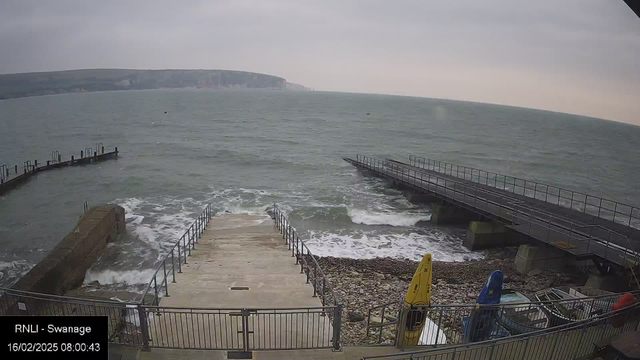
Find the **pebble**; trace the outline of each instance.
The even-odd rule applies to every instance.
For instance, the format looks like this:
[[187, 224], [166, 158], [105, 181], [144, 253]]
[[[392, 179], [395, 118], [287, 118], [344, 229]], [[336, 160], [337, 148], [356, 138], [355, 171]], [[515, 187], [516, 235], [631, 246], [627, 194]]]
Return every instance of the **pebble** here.
[[353, 311], [351, 311], [348, 316], [350, 322], [359, 322], [364, 320], [365, 318], [361, 311], [357, 310]]

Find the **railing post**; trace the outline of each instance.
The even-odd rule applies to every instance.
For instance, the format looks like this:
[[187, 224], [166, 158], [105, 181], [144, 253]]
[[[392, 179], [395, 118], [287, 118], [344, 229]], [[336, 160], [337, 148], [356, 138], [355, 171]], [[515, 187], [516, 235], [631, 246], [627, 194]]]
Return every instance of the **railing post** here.
[[172, 248], [171, 252], [172, 266], [172, 275], [173, 277], [172, 282], [175, 283], [176, 283], [175, 274], [175, 268], [174, 255], [174, 251]]
[[326, 295], [324, 294], [326, 294], [325, 289], [326, 291], [326, 279], [323, 275], [322, 282], [322, 297], [321, 302], [324, 307], [326, 304], [326, 298], [325, 300]]
[[341, 329], [341, 324], [342, 304], [338, 304], [334, 309], [333, 328], [333, 351], [340, 351], [341, 349], [340, 341]]
[[196, 220], [196, 223], [193, 229], [192, 234], [191, 245], [194, 250], [196, 249], [196, 243], [198, 235], [198, 225]]
[[159, 305], [159, 301], [157, 285], [157, 274], [153, 276], [154, 286], [155, 300], [156, 306]]
[[180, 246], [180, 239], [177, 243], [178, 251], [178, 272], [181, 273], [182, 273], [181, 267], [182, 263], [182, 260]]
[[443, 309], [444, 308], [440, 307], [440, 311], [438, 323], [437, 329], [435, 330], [436, 336], [436, 341], [434, 345], [437, 347], [439, 339], [439, 334], [441, 326], [443, 313]]
[[165, 296], [169, 297], [168, 288], [167, 273], [166, 266], [166, 262], [167, 261], [163, 260], [163, 271], [164, 275], [165, 289]]
[[312, 298], [313, 297], [317, 297], [317, 277], [316, 279], [317, 271], [315, 264], [312, 270], [313, 292]]
[[299, 243], [299, 237], [296, 236], [296, 243], [295, 250], [296, 263], [294, 264], [298, 265], [299, 263], [300, 246]]
[[146, 310], [142, 305], [138, 304], [137, 309], [142, 337], [142, 341], [143, 351], [150, 351], [149, 344], [149, 331], [147, 321]]

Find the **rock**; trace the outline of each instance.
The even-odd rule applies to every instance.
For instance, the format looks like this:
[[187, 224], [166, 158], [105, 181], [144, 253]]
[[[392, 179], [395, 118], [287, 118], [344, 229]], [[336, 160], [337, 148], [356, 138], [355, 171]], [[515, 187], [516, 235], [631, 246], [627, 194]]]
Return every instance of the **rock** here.
[[389, 314], [385, 315], [385, 319], [390, 322], [398, 321], [397, 320], [397, 318], [395, 316], [391, 315], [387, 315]]
[[473, 293], [469, 293], [468, 292], [467, 297], [471, 299], [475, 299], [477, 296], [478, 295]]
[[395, 333], [387, 329], [385, 329], [384, 331], [383, 329], [382, 336], [385, 341], [386, 340], [395, 339]]
[[361, 311], [356, 310], [354, 311], [349, 312], [348, 317], [349, 321], [352, 322], [359, 322], [364, 320], [365, 318]]
[[87, 285], [92, 286], [99, 287], [100, 285], [99, 281], [96, 280], [91, 282]]
[[359, 277], [362, 275], [358, 272], [356, 271], [352, 271], [351, 270], [350, 275], [355, 277]]
[[385, 275], [377, 272], [374, 272], [372, 273], [373, 277], [383, 280], [381, 279], [385, 279]]
[[370, 319], [370, 324], [381, 324], [382, 322], [380, 317], [378, 316], [371, 316]]
[[542, 270], [540, 269], [534, 269], [530, 271], [527, 274], [527, 276], [534, 276], [538, 275], [542, 273]]

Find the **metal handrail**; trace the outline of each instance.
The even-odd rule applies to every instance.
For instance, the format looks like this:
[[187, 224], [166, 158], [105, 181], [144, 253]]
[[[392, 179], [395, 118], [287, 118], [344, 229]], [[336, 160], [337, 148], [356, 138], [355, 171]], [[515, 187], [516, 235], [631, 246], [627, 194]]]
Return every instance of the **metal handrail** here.
[[[550, 214], [545, 218], [533, 216], [514, 207], [478, 196], [489, 191], [475, 187], [464, 182], [440, 177], [439, 176], [404, 168], [401, 172], [398, 165], [392, 165], [387, 161], [383, 161], [358, 154], [355, 161], [374, 171], [383, 170], [400, 174], [400, 180], [416, 185], [407, 179], [418, 180], [422, 186], [425, 182], [429, 190], [442, 197], [438, 189], [442, 187], [445, 194], [451, 192], [461, 195], [465, 201], [472, 200], [473, 206], [461, 201], [460, 205], [474, 211], [482, 210], [494, 218], [497, 216], [486, 211], [489, 205], [498, 208], [498, 211], [503, 219], [511, 219], [513, 224], [517, 224], [517, 219], [529, 223], [529, 236], [531, 230], [531, 226], [535, 221], [543, 223], [542, 227], [548, 230], [546, 240], [550, 237], [552, 231], [569, 238], [569, 247], [572, 241], [579, 242], [588, 240], [587, 249], [583, 254], [590, 254], [591, 239], [605, 247], [605, 259], [612, 260], [606, 257], [610, 248], [614, 248], [624, 254], [624, 263], [628, 264], [627, 257], [638, 259], [638, 252], [633, 249], [629, 249], [618, 246], [613, 246], [609, 240], [600, 239], [593, 236], [580, 233], [572, 228], [564, 228], [558, 224], [552, 223]], [[509, 205], [512, 199], [500, 194], [490, 194], [505, 199]], [[458, 202], [455, 198], [446, 197], [448, 200]], [[484, 205], [484, 210], [478, 207], [479, 203]], [[566, 234], [556, 228], [571, 233]], [[435, 185], [434, 191], [430, 188]]]
[[[139, 301], [140, 304], [144, 304], [145, 299], [153, 285], [154, 296], [152, 304], [159, 305], [160, 299], [160, 292], [164, 286], [164, 296], [169, 296], [168, 287], [168, 275], [172, 276], [172, 282], [176, 283], [176, 262], [177, 260], [178, 273], [182, 273], [182, 264], [187, 264], [187, 253], [191, 256], [191, 250], [194, 250], [198, 239], [204, 231], [209, 221], [215, 214], [210, 203], [208, 204], [202, 212], [185, 232], [164, 256], [161, 262], [157, 267]], [[158, 273], [162, 274], [162, 279], [158, 282]], [[169, 265], [166, 264], [169, 260]]]
[[[301, 273], [305, 273], [307, 283], [309, 283], [311, 278], [314, 292], [313, 296], [315, 297], [320, 293], [322, 306], [326, 306], [327, 302], [334, 306], [338, 305], [333, 289], [329, 280], [327, 280], [325, 275], [318, 263], [315, 257], [307, 246], [304, 241], [300, 241], [297, 231], [291, 225], [285, 213], [274, 203], [273, 212], [273, 217], [276, 227], [282, 234], [285, 241], [292, 253], [292, 257], [296, 257], [296, 265], [301, 265]], [[327, 292], [329, 292], [329, 299], [327, 299]]]
[[[552, 226], [563, 229], [575, 234], [593, 239], [602, 243], [607, 242], [607, 248], [613, 247], [620, 251], [625, 253], [625, 262], [627, 254], [635, 259], [636, 264], [640, 263], [638, 260], [640, 255], [640, 241], [634, 240], [623, 234], [605, 227], [599, 224], [581, 224], [565, 218], [554, 215], [554, 214], [538, 210], [530, 207], [526, 207], [526, 211], [538, 214], [546, 218], [537, 218]], [[612, 233], [628, 244], [628, 248], [615, 244], [610, 244]], [[606, 232], [606, 240], [593, 236], [593, 228], [599, 228]], [[502, 194], [483, 189], [478, 189], [482, 192], [486, 192], [504, 199], [511, 199]], [[551, 218], [564, 222], [569, 225], [563, 225], [555, 223], [551, 224]], [[523, 202], [515, 199], [508, 203], [514, 205], [522, 204]], [[592, 228], [588, 235], [577, 229]], [[517, 218], [517, 212], [526, 213], [515, 209]], [[405, 164], [398, 162], [398, 164], [407, 166]], [[457, 184], [460, 183], [453, 181]], [[413, 178], [417, 179], [417, 176]]]
[[[442, 319], [459, 319], [462, 315], [500, 313], [509, 309], [528, 310], [538, 310], [545, 311], [549, 308], [553, 308], [560, 305], [566, 309], [578, 309], [587, 308], [609, 313], [609, 306], [619, 299], [625, 292], [578, 298], [542, 301], [517, 302], [505, 304], [435, 304], [414, 306], [410, 309], [416, 312], [435, 314], [438, 322], [436, 330], [446, 329], [447, 344], [462, 340], [461, 332], [456, 333], [451, 328], [451, 324], [442, 324]], [[367, 336], [377, 335], [377, 342], [382, 343], [382, 329], [395, 325], [396, 344], [400, 337], [397, 319], [401, 319], [403, 315], [409, 308], [405, 306], [402, 300], [374, 306], [368, 309], [367, 322]], [[637, 297], [640, 295], [640, 290], [627, 292]], [[380, 323], [372, 323], [372, 317], [380, 317]], [[385, 321], [389, 314], [397, 320]], [[439, 345], [437, 343], [424, 345]]]
[[[616, 222], [632, 228], [632, 220], [636, 220], [640, 223], [640, 208], [627, 204], [604, 198], [580, 192], [521, 178], [460, 165], [443, 162], [436, 160], [410, 155], [409, 158], [410, 165], [460, 178], [474, 182], [504, 190], [509, 191], [507, 185], [511, 185], [511, 192], [517, 194], [554, 204], [567, 208], [585, 213], [587, 213], [587, 207], [590, 206], [597, 209], [597, 214], [588, 213], [591, 215]], [[617, 214], [629, 219], [626, 223], [615, 221]], [[613, 219], [608, 219], [602, 211], [603, 210], [613, 212]], [[629, 208], [629, 212], [622, 212], [618, 210], [619, 206]], [[559, 199], [567, 200], [570, 206], [565, 206]], [[556, 202], [549, 201], [549, 195], [556, 198]], [[498, 178], [502, 178], [502, 187], [498, 187], [499, 183]], [[527, 195], [527, 190], [533, 191], [533, 196]], [[558, 191], [549, 193], [549, 189], [555, 189]], [[571, 197], [561, 195], [564, 191], [565, 195], [571, 193]], [[522, 193], [517, 192], [518, 187], [522, 188]], [[513, 179], [513, 182], [507, 182], [507, 178]], [[527, 186], [527, 184], [534, 184], [533, 188]], [[590, 198], [595, 199], [595, 203], [589, 201]], [[579, 205], [577, 208], [573, 206], [575, 202]], [[613, 208], [605, 206], [608, 202]], [[634, 217], [634, 211], [639, 214]], [[489, 181], [493, 179], [493, 185]], [[469, 173], [469, 179], [466, 178]], [[485, 176], [481, 176], [484, 172]], [[537, 194], [541, 194], [539, 198]], [[485, 180], [483, 183], [481, 179]]]
[[[463, 344], [457, 344], [450, 346], [444, 346], [436, 348], [383, 355], [366, 356], [362, 360], [371, 359], [416, 359], [416, 357], [429, 356], [430, 353], [437, 352], [437, 355], [447, 359], [447, 352], [451, 352], [455, 353], [459, 352], [464, 348], [480, 348], [516, 342], [542, 336], [552, 335], [572, 330], [585, 329], [590, 326], [597, 326], [600, 321], [604, 323], [608, 320], [621, 317], [626, 321], [625, 325], [632, 324], [637, 320], [637, 313], [640, 308], [640, 303], [587, 319], [570, 323], [549, 329], [542, 329], [537, 331], [495, 339]], [[637, 324], [635, 329], [629, 328], [629, 331], [637, 330]]]

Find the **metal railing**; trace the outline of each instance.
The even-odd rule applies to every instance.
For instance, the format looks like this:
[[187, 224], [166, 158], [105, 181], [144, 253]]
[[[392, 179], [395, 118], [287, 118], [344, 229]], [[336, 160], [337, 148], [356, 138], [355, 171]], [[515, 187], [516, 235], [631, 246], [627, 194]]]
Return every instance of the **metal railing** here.
[[81, 315], [90, 316], [108, 316], [109, 342], [151, 348], [211, 349], [248, 351], [255, 350], [313, 349], [330, 348], [336, 350], [340, 350], [340, 330], [341, 306], [314, 307], [306, 308], [251, 309], [191, 308], [164, 307], [104, 300], [85, 299], [36, 293], [0, 288], [0, 315], [20, 315], [27, 316], [42, 315], [65, 316]]
[[139, 301], [146, 304], [148, 292], [152, 291], [153, 298], [150, 305], [159, 305], [161, 296], [169, 296], [169, 282], [176, 283], [176, 271], [181, 274], [182, 270], [182, 264], [187, 264], [187, 256], [191, 256], [191, 251], [195, 249], [198, 239], [204, 231], [209, 221], [215, 214], [210, 204], [208, 204], [187, 230], [170, 249], [157, 267]]
[[[402, 346], [407, 323], [424, 323], [424, 331], [431, 335], [426, 337], [424, 342], [416, 345], [438, 346], [480, 341], [548, 329], [568, 323], [586, 319], [610, 312], [613, 304], [624, 293], [617, 293], [590, 297], [548, 301], [539, 301], [490, 305], [467, 304], [455, 305], [438, 305], [405, 307], [398, 301], [379, 305], [369, 309], [367, 317], [367, 336], [378, 343], [390, 343], [390, 339], [397, 346]], [[385, 329], [394, 334], [394, 339], [383, 338], [382, 334]], [[636, 296], [640, 296], [640, 289], [631, 293]]]
[[511, 222], [510, 227], [531, 237], [577, 255], [585, 255], [594, 254], [613, 263], [626, 267], [637, 266], [640, 249], [640, 242], [634, 241], [623, 235], [611, 230], [599, 228], [596, 232], [593, 227], [567, 220], [560, 219], [550, 214], [523, 207], [521, 202], [516, 201], [512, 198], [480, 188], [466, 182], [453, 180], [402, 166], [391, 162], [376, 159], [361, 155], [357, 155], [356, 162], [366, 169], [384, 175], [393, 175], [393, 178], [413, 187], [420, 188], [458, 206], [465, 208], [474, 212], [479, 212], [492, 219]]
[[636, 228], [640, 228], [640, 208], [634, 206], [568, 189], [511, 176], [473, 168], [410, 155], [409, 160], [410, 165], [432, 171], [493, 187], [516, 194], [532, 198], [574, 210]]
[[192, 349], [210, 349], [233, 350], [248, 352], [254, 350], [323, 349], [322, 348], [340, 349], [340, 325], [338, 320], [341, 316], [341, 306], [302, 308], [261, 309], [257, 308], [189, 308], [144, 306], [144, 310], [153, 315], [148, 321], [148, 329], [149, 347]]
[[386, 355], [364, 357], [364, 359], [431, 360], [478, 359], [531, 359], [568, 360], [579, 358], [593, 353], [595, 343], [621, 333], [638, 330], [639, 324], [640, 303], [584, 320], [566, 324], [549, 330], [541, 330], [524, 334], [466, 344]]
[[291, 252], [291, 256], [296, 258], [296, 265], [300, 265], [300, 273], [306, 274], [306, 282], [312, 284], [314, 293], [314, 297], [319, 296], [323, 306], [334, 305], [338, 305], [332, 286], [319, 265], [316, 259], [304, 242], [300, 240], [294, 227], [291, 226], [285, 213], [274, 203], [273, 212], [273, 217], [276, 227], [282, 234], [286, 244]]
[[140, 304], [131, 304], [107, 300], [84, 299], [14, 290], [12, 289], [0, 288], [0, 315], [23, 315], [27, 316], [42, 315], [65, 316], [81, 315], [94, 316], [108, 316], [108, 333], [110, 342], [128, 345], [142, 346], [144, 342], [140, 314], [145, 314]]
[[61, 161], [61, 155], [59, 151], [55, 150], [51, 152], [51, 163], [57, 163]]

